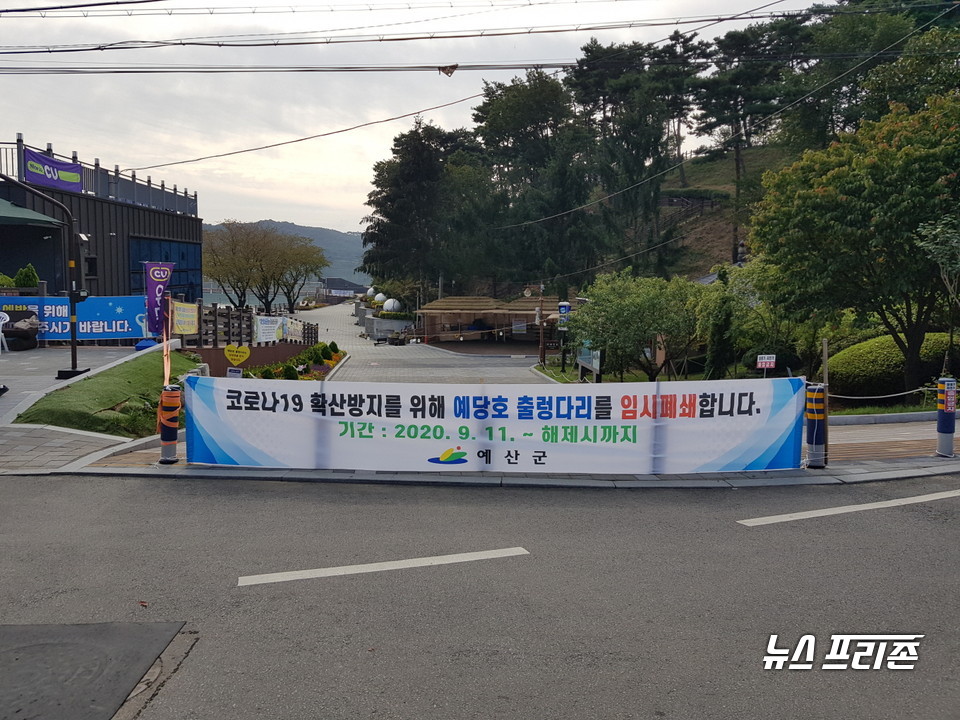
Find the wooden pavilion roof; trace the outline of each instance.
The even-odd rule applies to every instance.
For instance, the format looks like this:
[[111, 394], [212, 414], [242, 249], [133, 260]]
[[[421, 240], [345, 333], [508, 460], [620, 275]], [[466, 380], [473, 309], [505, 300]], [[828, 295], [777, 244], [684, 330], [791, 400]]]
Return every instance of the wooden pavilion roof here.
[[[484, 296], [449, 296], [423, 305], [418, 312], [425, 314], [481, 314], [504, 313], [535, 313], [541, 302], [541, 297], [537, 296], [523, 297], [507, 302]], [[554, 311], [559, 301], [558, 296], [543, 296], [543, 308], [547, 311]]]

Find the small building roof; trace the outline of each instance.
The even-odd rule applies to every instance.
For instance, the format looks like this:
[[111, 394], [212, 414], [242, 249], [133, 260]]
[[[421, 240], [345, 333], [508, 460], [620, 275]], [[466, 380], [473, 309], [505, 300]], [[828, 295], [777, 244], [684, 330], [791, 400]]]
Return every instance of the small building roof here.
[[[417, 312], [427, 314], [472, 314], [534, 313], [541, 305], [541, 297], [537, 296], [523, 297], [507, 302], [484, 296], [449, 296], [423, 305]], [[554, 311], [557, 307], [559, 300], [558, 296], [543, 296], [542, 301], [545, 312]]]
[[505, 308], [502, 302], [493, 298], [481, 296], [448, 296], [422, 305], [418, 312], [423, 313], [474, 313], [479, 314], [483, 313], [500, 312]]

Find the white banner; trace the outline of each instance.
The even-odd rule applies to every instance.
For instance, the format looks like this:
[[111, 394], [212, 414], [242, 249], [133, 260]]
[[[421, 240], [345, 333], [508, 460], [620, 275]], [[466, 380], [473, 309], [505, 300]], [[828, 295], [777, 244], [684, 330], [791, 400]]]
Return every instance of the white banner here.
[[299, 343], [303, 342], [304, 322], [299, 320], [290, 318], [285, 318], [285, 329], [284, 336], [287, 341]]
[[255, 343], [269, 343], [279, 341], [283, 339], [284, 323], [285, 318], [281, 317], [261, 316], [255, 316]]
[[417, 471], [492, 471], [534, 473], [663, 474], [799, 468], [805, 383], [802, 378], [732, 381], [556, 385], [454, 385], [394, 383], [351, 383], [186, 377], [187, 462], [256, 467]]

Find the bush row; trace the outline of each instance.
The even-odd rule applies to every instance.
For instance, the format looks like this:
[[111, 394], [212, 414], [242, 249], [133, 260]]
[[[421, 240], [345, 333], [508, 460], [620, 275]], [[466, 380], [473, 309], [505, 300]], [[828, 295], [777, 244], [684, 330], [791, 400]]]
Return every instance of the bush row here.
[[[828, 362], [830, 390], [831, 394], [863, 397], [903, 392], [904, 366], [903, 355], [890, 336], [886, 335], [851, 346], [831, 357]], [[921, 348], [921, 379], [925, 382], [939, 377], [949, 342], [948, 333], [928, 333]]]
[[336, 342], [327, 343], [321, 342], [306, 349], [297, 355], [284, 362], [248, 368], [244, 371], [243, 376], [248, 378], [304, 380], [322, 380], [330, 371], [345, 355], [338, 347]]

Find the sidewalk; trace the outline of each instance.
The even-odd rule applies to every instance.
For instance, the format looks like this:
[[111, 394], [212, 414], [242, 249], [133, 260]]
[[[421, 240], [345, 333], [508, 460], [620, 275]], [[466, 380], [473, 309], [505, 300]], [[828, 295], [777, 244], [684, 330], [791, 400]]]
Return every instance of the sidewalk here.
[[[684, 475], [548, 475], [500, 473], [406, 473], [360, 470], [273, 470], [187, 464], [184, 443], [178, 445], [178, 463], [160, 466], [159, 437], [136, 440], [46, 426], [12, 424], [13, 419], [42, 395], [88, 375], [65, 381], [55, 380], [58, 370], [71, 367], [69, 348], [47, 348], [0, 355], [0, 382], [12, 388], [0, 401], [0, 475], [74, 474], [237, 479], [272, 479], [294, 481], [611, 488], [665, 487], [749, 487], [753, 486], [848, 483], [960, 473], [960, 459], [936, 457], [936, 428], [934, 419], [903, 423], [904, 416], [859, 418], [858, 425], [845, 418], [831, 420], [828, 468], [761, 472]], [[331, 382], [348, 381], [352, 374], [367, 380], [415, 381], [423, 376], [404, 367], [419, 362], [437, 363], [453, 354], [449, 349], [430, 346], [376, 346], [357, 337], [358, 330], [343, 307], [301, 313], [303, 319], [320, 323], [321, 337], [333, 339], [351, 354], [343, 369], [333, 374]], [[445, 377], [462, 377], [472, 383], [478, 375], [496, 376], [502, 363], [509, 382], [538, 382], [544, 379], [530, 371], [537, 357], [492, 354], [447, 360]], [[79, 347], [78, 367], [97, 372], [135, 355], [133, 348]]]

